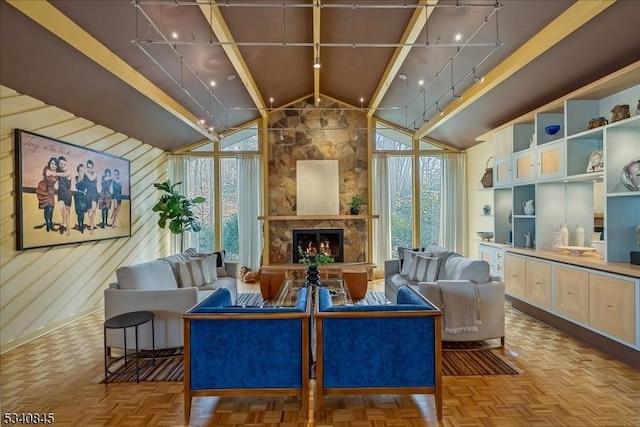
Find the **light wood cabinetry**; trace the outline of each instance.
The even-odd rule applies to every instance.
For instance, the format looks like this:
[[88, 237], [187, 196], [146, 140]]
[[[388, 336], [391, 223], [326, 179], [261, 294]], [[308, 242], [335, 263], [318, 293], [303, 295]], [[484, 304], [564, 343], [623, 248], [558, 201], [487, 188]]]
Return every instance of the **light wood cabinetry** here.
[[552, 266], [549, 262], [526, 259], [526, 289], [525, 298], [536, 305], [552, 310], [553, 293], [552, 288]]
[[558, 265], [555, 268], [555, 312], [563, 316], [583, 324], [589, 325], [589, 313], [590, 309], [589, 302], [589, 274], [585, 271]]
[[510, 295], [527, 301], [535, 305], [548, 309], [552, 309], [553, 296], [552, 281], [552, 264], [548, 262], [515, 255], [507, 253], [505, 256], [505, 279], [506, 293]]
[[591, 326], [628, 342], [635, 343], [636, 335], [636, 287], [633, 281], [616, 278], [596, 273], [589, 273], [589, 313]]
[[614, 274], [560, 261], [539, 251], [531, 251], [541, 255], [537, 257], [522, 254], [523, 250], [513, 249], [517, 254], [511, 252], [508, 248], [505, 254], [505, 284], [507, 294], [511, 297], [563, 318], [626, 346], [640, 350], [640, 278]]
[[509, 254], [505, 254], [505, 290], [507, 294], [521, 298], [526, 298], [526, 258]]

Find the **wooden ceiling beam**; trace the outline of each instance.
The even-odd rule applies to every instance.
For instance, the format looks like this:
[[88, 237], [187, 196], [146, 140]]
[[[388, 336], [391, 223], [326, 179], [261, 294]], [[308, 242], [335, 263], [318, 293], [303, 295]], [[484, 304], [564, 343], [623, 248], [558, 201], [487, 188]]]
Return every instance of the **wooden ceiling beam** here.
[[[314, 45], [313, 52], [313, 56], [312, 60], [314, 65], [316, 60], [320, 58], [320, 38], [321, 8], [321, 0], [314, 0], [313, 15], [313, 41]], [[320, 98], [320, 68], [313, 67], [314, 78], [314, 105], [319, 106]]]
[[[382, 77], [368, 105], [369, 110], [367, 114], [369, 117], [373, 116], [378, 106], [379, 106], [400, 68], [411, 51], [411, 46], [405, 46], [415, 43], [419, 35], [435, 8], [433, 7], [437, 2], [436, 0], [431, 6], [425, 7], [416, 7], [416, 8], [407, 26], [399, 43], [406, 45], [395, 49], [394, 53], [384, 72]], [[418, 5], [426, 6], [428, 0], [419, 0]]]
[[34, 1], [6, 0], [12, 6], [106, 70], [161, 107], [190, 127], [195, 130], [208, 140], [213, 137], [217, 138], [217, 133], [210, 134], [198, 125], [198, 118], [114, 53], [70, 19], [50, 3], [45, 1]]
[[209, 24], [217, 39], [223, 43], [221, 46], [229, 59], [240, 79], [243, 83], [258, 110], [263, 118], [267, 116], [266, 105], [258, 88], [254, 80], [226, 23], [223, 18], [218, 6], [213, 4], [199, 3], [200, 10]]
[[590, 1], [578, 1], [569, 8], [497, 66], [485, 75], [483, 83], [473, 85], [462, 94], [462, 100], [452, 102], [443, 110], [443, 114], [435, 116], [416, 131], [417, 138], [423, 137], [446, 122], [516, 73], [599, 14], [615, 3], [609, 0], [592, 0]]

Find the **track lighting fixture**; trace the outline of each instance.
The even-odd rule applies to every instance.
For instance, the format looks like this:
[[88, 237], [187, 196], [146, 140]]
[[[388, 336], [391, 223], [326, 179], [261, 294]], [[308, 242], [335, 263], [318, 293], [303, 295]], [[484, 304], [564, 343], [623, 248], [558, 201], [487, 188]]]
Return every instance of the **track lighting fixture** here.
[[315, 62], [314, 60], [313, 68], [318, 69], [322, 68], [321, 67], [321, 64], [319, 58], [320, 57], [316, 57]]
[[483, 83], [484, 81], [484, 76], [477, 76], [476, 74], [476, 70], [474, 67], [473, 72], [473, 78], [476, 83]]

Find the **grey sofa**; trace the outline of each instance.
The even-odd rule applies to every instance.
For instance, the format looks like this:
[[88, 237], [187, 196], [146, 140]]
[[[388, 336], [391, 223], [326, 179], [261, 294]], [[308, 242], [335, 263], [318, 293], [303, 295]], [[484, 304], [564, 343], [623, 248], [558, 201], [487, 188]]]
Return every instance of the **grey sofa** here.
[[[505, 333], [504, 320], [505, 286], [500, 277], [490, 275], [488, 262], [480, 260], [472, 260], [438, 245], [433, 245], [416, 251], [408, 250], [403, 251], [410, 256], [438, 258], [435, 277], [431, 280], [416, 280], [415, 275], [407, 274], [407, 265], [402, 271], [400, 258], [385, 260], [385, 295], [391, 302], [396, 303], [398, 289], [410, 284], [434, 304], [443, 310], [443, 326], [442, 337], [443, 341], [474, 341], [500, 338], [503, 346]], [[476, 324], [469, 324], [470, 319]], [[469, 313], [472, 309], [476, 313]]]
[[[183, 347], [183, 325], [181, 316], [217, 289], [224, 288], [229, 290], [232, 303], [235, 304], [237, 296], [237, 263], [220, 260], [219, 267], [215, 266], [217, 279], [209, 281], [201, 286], [190, 286], [184, 279], [184, 275], [179, 270], [191, 262], [211, 254], [200, 254], [191, 248], [184, 252], [144, 263], [121, 267], [116, 271], [117, 281], [104, 290], [104, 301], [105, 319], [124, 313], [136, 311], [152, 311], [155, 316], [155, 349]], [[139, 326], [139, 349], [152, 349], [151, 327], [150, 323]], [[108, 348], [124, 348], [124, 338], [122, 330], [107, 330], [106, 343]], [[128, 328], [127, 343], [135, 343], [135, 338], [133, 328]]]

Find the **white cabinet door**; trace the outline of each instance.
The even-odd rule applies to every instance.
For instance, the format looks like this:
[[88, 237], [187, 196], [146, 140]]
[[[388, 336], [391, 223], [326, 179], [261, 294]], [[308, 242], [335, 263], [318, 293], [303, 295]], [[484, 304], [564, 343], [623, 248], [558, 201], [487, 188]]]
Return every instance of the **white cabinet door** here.
[[494, 156], [499, 157], [508, 155], [512, 153], [513, 133], [512, 126], [508, 126], [508, 127], [494, 133], [493, 137], [494, 145]]
[[564, 140], [545, 144], [537, 148], [537, 179], [540, 180], [560, 178], [566, 176], [565, 157], [565, 153], [566, 141]]
[[513, 166], [513, 184], [528, 183], [534, 182], [535, 176], [535, 169], [534, 165], [535, 155], [535, 150], [529, 149], [514, 154], [512, 162]]
[[494, 158], [493, 175], [493, 185], [497, 188], [509, 186], [512, 184], [512, 180], [511, 163], [512, 159], [511, 154], [507, 156], [500, 157], [498, 158]]

